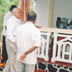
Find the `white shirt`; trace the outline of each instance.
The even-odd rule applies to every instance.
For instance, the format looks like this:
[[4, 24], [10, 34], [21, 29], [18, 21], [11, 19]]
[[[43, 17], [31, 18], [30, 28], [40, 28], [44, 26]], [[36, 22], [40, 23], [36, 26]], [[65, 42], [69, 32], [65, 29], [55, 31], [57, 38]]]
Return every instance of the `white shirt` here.
[[2, 35], [6, 36], [6, 34], [5, 27], [7, 22], [9, 18], [13, 16], [13, 15], [10, 11], [8, 12], [4, 15], [3, 26], [3, 30]]
[[[17, 45], [17, 61], [19, 61], [20, 56], [25, 52], [34, 46], [40, 46], [40, 33], [39, 29], [36, 28], [33, 23], [29, 22], [25, 23], [25, 24], [20, 26], [17, 31], [16, 37]], [[33, 51], [27, 55], [24, 61], [23, 62], [23, 63], [30, 64], [36, 64], [37, 60], [37, 59], [36, 55], [35, 50]]]
[[7, 22], [6, 27], [7, 25], [6, 37], [13, 42], [15, 42], [16, 31], [18, 27], [22, 24], [24, 23], [20, 20], [22, 19], [18, 19], [14, 16], [12, 16]]

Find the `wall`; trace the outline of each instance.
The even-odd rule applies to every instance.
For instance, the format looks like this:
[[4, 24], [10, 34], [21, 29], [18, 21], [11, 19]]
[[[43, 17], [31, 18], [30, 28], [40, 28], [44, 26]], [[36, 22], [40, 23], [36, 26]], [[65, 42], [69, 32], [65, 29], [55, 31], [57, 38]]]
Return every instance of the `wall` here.
[[35, 11], [37, 14], [37, 18], [36, 25], [38, 25], [44, 27], [48, 27], [48, 22], [49, 10], [49, 5], [50, 1], [49, 3], [50, 0], [36, 0], [35, 2], [36, 6], [35, 7]]
[[48, 27], [50, 27], [51, 28], [53, 24], [53, 20], [54, 8], [55, 0], [50, 0], [49, 9], [49, 14], [48, 23]]
[[55, 0], [54, 15], [53, 20], [53, 26], [51, 26], [55, 28], [56, 27], [56, 23], [57, 17], [61, 17], [65, 18], [63, 17], [68, 18], [72, 18], [72, 0]]

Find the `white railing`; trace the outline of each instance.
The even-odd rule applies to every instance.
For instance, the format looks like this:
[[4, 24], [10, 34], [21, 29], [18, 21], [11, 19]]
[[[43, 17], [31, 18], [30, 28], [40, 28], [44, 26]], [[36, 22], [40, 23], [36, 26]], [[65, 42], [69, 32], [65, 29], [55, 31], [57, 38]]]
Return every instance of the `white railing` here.
[[[53, 51], [52, 62], [59, 61], [63, 62], [72, 63], [72, 35], [59, 34], [55, 33], [54, 34], [54, 42], [52, 43], [54, 43], [53, 47]], [[61, 37], [61, 38], [63, 39], [59, 40], [57, 39]]]
[[[40, 29], [41, 33], [41, 47], [37, 49], [37, 56], [38, 58], [42, 58], [46, 60], [49, 60], [49, 46], [51, 37], [49, 36], [53, 35], [53, 49], [51, 61], [53, 62], [58, 61], [63, 62], [72, 63], [72, 30], [61, 29], [49, 28], [42, 28]], [[62, 38], [60, 41], [59, 38]]]
[[51, 33], [47, 32], [41, 32], [41, 48], [40, 46], [37, 50], [37, 56], [38, 58], [42, 58], [46, 60], [49, 60], [48, 53], [49, 55], [49, 42]]

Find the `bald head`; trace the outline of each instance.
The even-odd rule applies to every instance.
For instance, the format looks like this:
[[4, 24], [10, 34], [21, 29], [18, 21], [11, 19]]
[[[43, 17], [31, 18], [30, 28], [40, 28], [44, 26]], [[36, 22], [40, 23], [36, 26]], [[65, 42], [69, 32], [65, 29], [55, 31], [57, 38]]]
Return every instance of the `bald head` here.
[[33, 22], [31, 23], [35, 23], [37, 15], [35, 15], [37, 14], [33, 12], [29, 12], [28, 15], [27, 20]]
[[22, 10], [19, 8], [14, 8], [13, 11], [13, 15], [19, 19], [21, 18], [22, 14]]

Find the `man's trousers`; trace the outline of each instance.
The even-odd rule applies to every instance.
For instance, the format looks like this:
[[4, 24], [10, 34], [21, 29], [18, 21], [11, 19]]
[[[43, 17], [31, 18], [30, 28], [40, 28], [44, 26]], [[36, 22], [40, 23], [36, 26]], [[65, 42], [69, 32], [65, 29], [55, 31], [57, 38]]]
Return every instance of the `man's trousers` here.
[[2, 57], [3, 57], [1, 61], [1, 63], [3, 63], [7, 61], [8, 57], [6, 47], [6, 42], [4, 34], [3, 36], [2, 47]]
[[35, 72], [35, 64], [28, 64], [22, 63], [18, 61], [17, 62], [17, 67], [16, 72]]
[[3, 72], [16, 72], [16, 50], [17, 48], [15, 43], [6, 38], [6, 44], [8, 56], [8, 60], [7, 61], [4, 69]]

